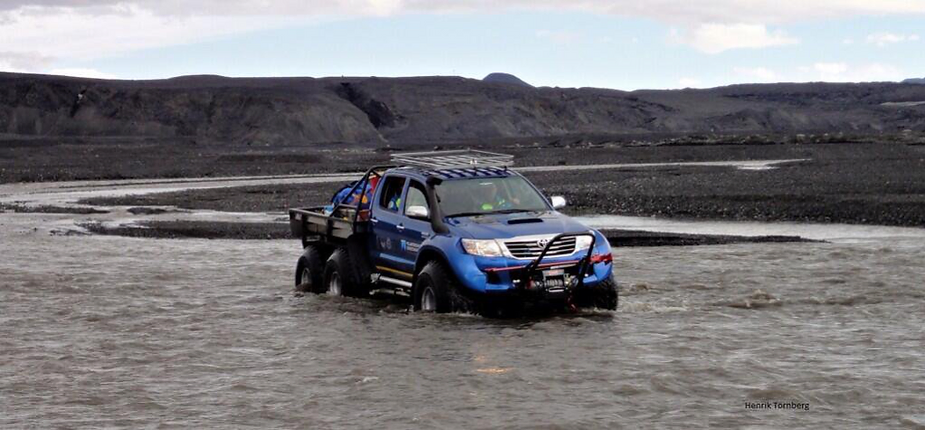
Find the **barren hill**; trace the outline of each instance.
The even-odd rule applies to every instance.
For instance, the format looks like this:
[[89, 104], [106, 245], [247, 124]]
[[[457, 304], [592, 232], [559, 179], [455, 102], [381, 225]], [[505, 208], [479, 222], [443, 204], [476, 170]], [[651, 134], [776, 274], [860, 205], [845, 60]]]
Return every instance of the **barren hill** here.
[[925, 131], [925, 104], [925, 85], [890, 83], [835, 84], [824, 83], [741, 85], [702, 90], [645, 90], [629, 92], [590, 88], [571, 89], [509, 85], [455, 77], [370, 78], [230, 78], [209, 75], [147, 81], [98, 80], [42, 75], [0, 73], [0, 133], [5, 138], [72, 136], [97, 137], [189, 137], [209, 142], [314, 143], [336, 142], [390, 144], [443, 142], [516, 137], [543, 137], [585, 134], [608, 135], [659, 133], [772, 133], [847, 132], [861, 134], [897, 133], [904, 130]]
[[533, 88], [533, 86], [513, 75], [505, 73], [495, 72], [497, 73], [491, 73], [482, 79], [483, 82], [498, 83], [509, 84]]

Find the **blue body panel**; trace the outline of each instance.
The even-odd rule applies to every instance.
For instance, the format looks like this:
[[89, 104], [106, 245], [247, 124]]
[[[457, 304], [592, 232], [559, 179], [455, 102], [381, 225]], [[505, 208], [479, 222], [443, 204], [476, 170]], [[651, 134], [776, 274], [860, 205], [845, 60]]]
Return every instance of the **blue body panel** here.
[[[485, 257], [468, 254], [463, 248], [461, 239], [506, 239], [522, 236], [593, 232], [595, 239], [593, 255], [610, 255], [610, 245], [603, 235], [552, 209], [550, 204], [547, 211], [506, 214], [498, 214], [444, 219], [448, 232], [440, 234], [435, 233], [430, 222], [403, 216], [404, 207], [397, 211], [387, 210], [381, 201], [384, 186], [380, 186], [371, 205], [372, 233], [369, 238], [372, 260], [377, 269], [385, 275], [413, 281], [415, 273], [423, 266], [422, 259], [440, 258], [449, 266], [463, 287], [478, 293], [503, 293], [517, 289], [511, 275], [515, 270], [491, 270], [520, 268], [533, 261], [506, 257]], [[398, 168], [385, 173], [380, 185], [390, 177], [398, 176], [406, 178], [402, 196], [404, 201], [413, 182], [423, 185], [433, 173], [410, 168]], [[584, 279], [584, 286], [592, 286], [612, 276], [612, 265], [609, 261], [592, 264], [592, 269]], [[574, 262], [586, 256], [589, 250], [585, 249], [568, 256], [543, 258], [542, 264]], [[478, 172], [476, 176], [505, 175], [519, 175], [515, 172], [504, 170], [487, 170]], [[465, 174], [454, 171], [449, 180], [465, 178]], [[528, 218], [530, 222], [517, 222]]]

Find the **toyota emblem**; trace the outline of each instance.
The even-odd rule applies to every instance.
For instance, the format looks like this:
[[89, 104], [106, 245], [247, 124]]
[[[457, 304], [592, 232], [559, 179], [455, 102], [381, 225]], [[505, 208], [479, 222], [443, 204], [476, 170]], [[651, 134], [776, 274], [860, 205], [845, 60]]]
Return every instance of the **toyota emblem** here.
[[537, 245], [542, 248], [544, 248], [548, 245], [549, 241], [549, 239], [539, 239], [541, 240], [537, 240]]

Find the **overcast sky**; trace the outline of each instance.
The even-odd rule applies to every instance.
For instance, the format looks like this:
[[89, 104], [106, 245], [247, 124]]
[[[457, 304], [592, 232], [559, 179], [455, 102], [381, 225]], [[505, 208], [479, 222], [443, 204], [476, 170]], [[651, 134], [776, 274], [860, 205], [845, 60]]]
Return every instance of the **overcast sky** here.
[[150, 79], [192, 74], [217, 74], [229, 76], [381, 76], [458, 75], [477, 79], [493, 71], [510, 72], [535, 85], [572, 87], [591, 86], [622, 89], [706, 87], [748, 82], [810, 81], [889, 81], [925, 75], [925, 0], [490, 0], [260, 0], [159, 0], [121, 1], [63, 0], [0, 0], [0, 70], [127, 79]]

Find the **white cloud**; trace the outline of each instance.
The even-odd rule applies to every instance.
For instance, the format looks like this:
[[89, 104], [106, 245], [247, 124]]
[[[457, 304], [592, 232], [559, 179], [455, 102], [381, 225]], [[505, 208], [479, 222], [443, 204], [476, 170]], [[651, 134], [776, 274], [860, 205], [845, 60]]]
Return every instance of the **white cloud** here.
[[132, 5], [121, 4], [116, 7], [97, 9], [75, 8], [61, 8], [53, 9], [29, 7], [0, 14], [0, 39], [6, 52], [0, 52], [0, 70], [40, 73], [50, 73], [54, 66], [67, 68], [69, 64], [145, 49], [204, 41], [232, 34], [281, 26], [292, 22], [292, 18], [282, 17], [254, 19], [243, 16], [173, 16], [157, 15], [152, 11]]
[[547, 10], [551, 9], [580, 10], [618, 15], [646, 17], [666, 22], [696, 24], [712, 22], [727, 23], [783, 23], [810, 19], [852, 16], [856, 15], [925, 13], [925, 3], [920, 0], [703, 0], [696, 1], [682, 0], [506, 0], [502, 2], [485, 0], [205, 0], [4, 0], [0, 2], [0, 11], [31, 7], [49, 10], [59, 8], [81, 9], [93, 13], [117, 10], [128, 5], [151, 11], [159, 15], [182, 16], [218, 16], [247, 15], [251, 16], [384, 15], [425, 12], [451, 13], [456, 12], [495, 12], [507, 10]]
[[101, 79], [118, 79], [116, 75], [105, 73], [95, 69], [83, 68], [63, 68], [59, 69], [51, 69], [46, 74], [57, 75]]
[[907, 78], [908, 74], [903, 70], [893, 65], [880, 63], [818, 62], [812, 64], [796, 67], [790, 67], [782, 69], [772, 69], [765, 67], [733, 67], [733, 73], [740, 78], [734, 82], [745, 83], [800, 82], [873, 82], [897, 81]]
[[835, 76], [840, 76], [848, 71], [848, 65], [845, 63], [830, 63], [820, 62], [815, 64], [810, 68], [824, 78], [824, 80], [829, 80]]
[[[896, 14], [925, 14], [925, 0], [699, 0], [506, 0], [502, 2], [486, 0], [260, 0], [0, 0], [0, 50], [20, 55], [35, 55], [51, 59], [55, 67], [64, 67], [89, 59], [113, 56], [144, 49], [193, 43], [240, 33], [317, 21], [362, 16], [389, 16], [411, 13], [491, 13], [527, 10], [577, 11], [652, 19], [680, 29], [678, 42], [689, 44], [702, 52], [717, 53], [732, 49], [769, 47], [798, 43], [797, 39], [779, 30], [768, 29], [784, 24], [824, 18]], [[0, 55], [0, 67], [20, 70], [24, 64], [15, 65]], [[24, 69], [42, 71], [53, 67], [47, 63], [30, 65]], [[553, 40], [566, 41], [570, 36], [548, 33]]]
[[759, 24], [725, 24], [709, 23], [697, 26], [687, 34], [673, 33], [675, 41], [688, 44], [700, 51], [710, 54], [717, 54], [731, 49], [752, 48], [760, 48], [798, 44], [799, 40], [789, 36], [783, 31], [769, 31], [765, 25]]
[[245, 0], [48, 0], [1, 0], [0, 11], [12, 11], [29, 9], [38, 14], [52, 13], [62, 10], [79, 11], [86, 14], [109, 14], [127, 9], [143, 9], [161, 16], [232, 16], [236, 15], [259, 16], [290, 16], [295, 15], [312, 16], [337, 14], [346, 15], [388, 15], [402, 12], [407, 8], [402, 0], [265, 0], [259, 1]]
[[877, 33], [873, 33], [867, 36], [867, 43], [874, 44], [881, 47], [891, 44], [906, 42], [912, 42], [917, 41], [921, 38], [916, 34], [897, 34], [885, 32], [881, 32]]
[[216, 17], [202, 16], [172, 17], [155, 15], [152, 11], [132, 6], [124, 6], [120, 9], [110, 9], [104, 13], [73, 9], [58, 10], [54, 13], [42, 13], [28, 8], [8, 13], [8, 21], [0, 26], [0, 39], [10, 46], [38, 53], [47, 57], [82, 59], [92, 59], [135, 50], [202, 41], [219, 36], [271, 27], [285, 22], [285, 17], [274, 20], [255, 20], [244, 17]]
[[700, 80], [692, 78], [687, 77], [683, 77], [679, 79], [679, 86], [682, 88], [701, 88], [703, 84]]
[[775, 71], [762, 67], [736, 67], [733, 69], [734, 73], [747, 79], [751, 82], [775, 82], [779, 81], [779, 76]]
[[0, 52], [0, 70], [11, 72], [25, 72], [42, 69], [48, 66], [53, 61], [50, 57], [34, 52], [10, 52]]
[[536, 31], [536, 37], [548, 40], [558, 44], [566, 44], [574, 42], [579, 39], [579, 34], [569, 31], [562, 30], [558, 31], [544, 30]]
[[811, 65], [798, 68], [801, 75], [802, 81], [849, 82], [865, 82], [898, 81], [907, 77], [904, 71], [892, 65], [880, 63], [850, 64], [842, 62], [819, 62]]

